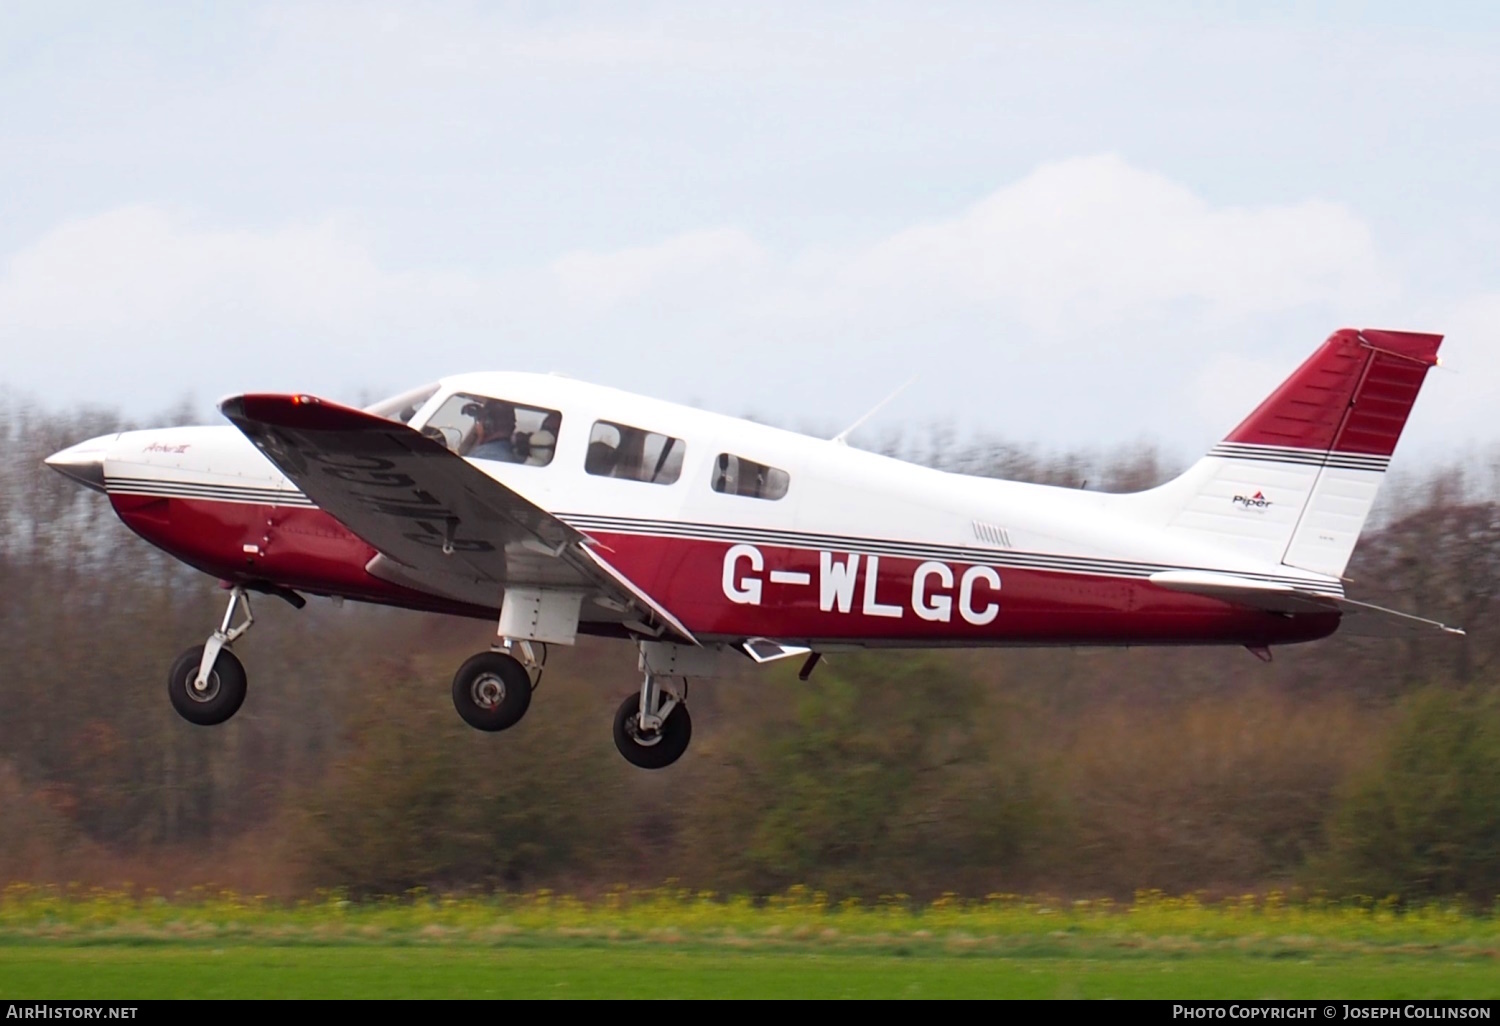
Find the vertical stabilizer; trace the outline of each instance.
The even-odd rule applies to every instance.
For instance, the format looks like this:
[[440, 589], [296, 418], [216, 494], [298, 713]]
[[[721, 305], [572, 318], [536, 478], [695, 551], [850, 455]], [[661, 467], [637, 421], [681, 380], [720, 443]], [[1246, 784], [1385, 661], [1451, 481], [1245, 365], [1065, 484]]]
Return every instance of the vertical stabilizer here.
[[1153, 514], [1172, 528], [1201, 535], [1204, 539], [1261, 559], [1332, 576], [1342, 575], [1373, 504], [1387, 465], [1429, 369], [1435, 365], [1442, 336], [1395, 331], [1343, 329], [1335, 333], [1224, 440], [1180, 478], [1144, 495]]

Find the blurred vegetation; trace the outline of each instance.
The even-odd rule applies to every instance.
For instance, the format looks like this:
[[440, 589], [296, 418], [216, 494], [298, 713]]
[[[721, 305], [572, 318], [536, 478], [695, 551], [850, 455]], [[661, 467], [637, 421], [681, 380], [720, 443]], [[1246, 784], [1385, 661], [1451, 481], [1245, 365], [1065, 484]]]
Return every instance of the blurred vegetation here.
[[668, 886], [641, 888], [617, 886], [589, 899], [548, 890], [464, 896], [430, 894], [423, 890], [360, 902], [340, 892], [322, 892], [291, 902], [197, 888], [173, 898], [115, 890], [10, 885], [0, 892], [0, 944], [7, 940], [112, 941], [210, 940], [237, 943], [373, 943], [514, 944], [517, 940], [711, 942], [760, 947], [926, 948], [930, 951], [1000, 947], [1035, 951], [1040, 942], [1066, 951], [1137, 946], [1130, 941], [1173, 940], [1178, 954], [1216, 947], [1243, 953], [1306, 954], [1320, 951], [1443, 951], [1491, 960], [1500, 936], [1500, 918], [1444, 901], [1398, 907], [1394, 901], [1335, 901], [1273, 891], [1210, 902], [1143, 891], [1127, 902], [1022, 897], [998, 894], [972, 899], [946, 893], [926, 903], [895, 894], [864, 902], [798, 886], [756, 899]]
[[[48, 413], [0, 396], [0, 881], [125, 886], [169, 893], [201, 884], [287, 898], [332, 888], [349, 895], [556, 889], [603, 901], [617, 884], [649, 886], [671, 878], [696, 891], [776, 896], [801, 883], [839, 900], [1028, 893], [1125, 900], [1140, 889], [1217, 897], [1282, 890], [1403, 903], [1462, 901], [1487, 906], [1500, 892], [1500, 708], [1495, 697], [1500, 591], [1500, 498], [1491, 457], [1393, 480], [1349, 571], [1357, 597], [1465, 625], [1467, 639], [1343, 637], [1279, 650], [1269, 666], [1236, 649], [1016, 650], [834, 654], [805, 685], [788, 666], [747, 667], [737, 678], [694, 685], [694, 745], [681, 763], [656, 775], [630, 769], [613, 750], [609, 727], [616, 704], [637, 686], [634, 655], [620, 643], [590, 642], [555, 651], [527, 719], [499, 736], [469, 731], [451, 710], [448, 681], [462, 659], [488, 646], [492, 625], [314, 599], [303, 612], [260, 597], [255, 631], [236, 648], [250, 670], [251, 696], [233, 721], [210, 731], [181, 722], [166, 703], [165, 671], [180, 650], [201, 642], [223, 609], [217, 585], [130, 535], [99, 495], [80, 489], [40, 465], [47, 453], [125, 424], [107, 411]], [[1113, 490], [1151, 486], [1177, 469], [1148, 447], [1058, 455], [934, 430], [917, 445], [887, 438], [888, 452], [965, 472]]]
[[1322, 998], [1330, 991], [1362, 999], [1460, 998], [1493, 990], [1500, 919], [1445, 902], [1398, 908], [1392, 902], [1330, 902], [1271, 893], [1210, 903], [1145, 893], [1128, 903], [1026, 899], [1000, 895], [969, 901], [947, 894], [925, 904], [892, 896], [867, 903], [798, 888], [759, 899], [721, 897], [680, 888], [612, 889], [590, 900], [546, 891], [465, 896], [413, 894], [357, 901], [336, 893], [289, 901], [190, 890], [171, 900], [150, 894], [11, 886], [0, 894], [0, 988], [52, 998], [280, 998], [629, 997], [1012, 997], [1225, 999], [1245, 997]]
[[1322, 876], [1342, 892], [1397, 894], [1412, 900], [1455, 894], [1500, 896], [1500, 704], [1492, 691], [1467, 688], [1461, 691], [1423, 690], [1402, 703], [1401, 713], [1379, 757], [1352, 780], [1332, 822], [1330, 850], [1321, 859]]

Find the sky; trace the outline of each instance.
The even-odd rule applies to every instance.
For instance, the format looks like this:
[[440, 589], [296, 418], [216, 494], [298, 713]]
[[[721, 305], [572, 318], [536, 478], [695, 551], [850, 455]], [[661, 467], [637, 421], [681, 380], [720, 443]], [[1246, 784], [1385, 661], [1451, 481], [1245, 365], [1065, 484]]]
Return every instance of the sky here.
[[1402, 449], [1442, 454], [1500, 439], [1500, 10], [1493, 5], [1082, 3], [333, 3], [7, 3], [0, 5], [0, 388], [57, 409], [87, 402], [146, 418], [187, 398], [208, 417], [222, 395], [283, 389], [360, 402], [467, 369], [547, 371], [830, 435], [912, 377], [917, 380], [862, 430], [955, 428], [1053, 448], [1155, 442], [1171, 452], [1196, 453], [1223, 435], [1332, 331], [1345, 325], [1445, 332], [1444, 368], [1431, 375]]

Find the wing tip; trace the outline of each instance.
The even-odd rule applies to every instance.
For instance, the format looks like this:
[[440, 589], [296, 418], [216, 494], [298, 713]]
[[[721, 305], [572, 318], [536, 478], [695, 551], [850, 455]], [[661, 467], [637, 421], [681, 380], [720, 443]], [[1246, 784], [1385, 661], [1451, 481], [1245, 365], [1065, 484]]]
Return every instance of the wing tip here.
[[249, 393], [227, 397], [218, 404], [221, 413], [236, 424], [253, 423], [296, 429], [352, 431], [391, 428], [391, 422], [371, 413], [307, 394], [297, 393]]

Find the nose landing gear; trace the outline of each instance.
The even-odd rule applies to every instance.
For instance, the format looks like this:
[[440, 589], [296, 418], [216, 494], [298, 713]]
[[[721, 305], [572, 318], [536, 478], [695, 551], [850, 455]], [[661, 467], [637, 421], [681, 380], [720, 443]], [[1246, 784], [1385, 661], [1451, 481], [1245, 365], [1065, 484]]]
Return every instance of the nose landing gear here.
[[[206, 642], [183, 652], [174, 663], [169, 673], [168, 687], [170, 700], [176, 712], [191, 723], [210, 726], [225, 722], [237, 712], [247, 695], [247, 678], [243, 666], [228, 646], [245, 634], [254, 623], [247, 593], [243, 587], [237, 586], [231, 590], [229, 602], [220, 626]], [[235, 626], [235, 616], [242, 608], [244, 621]]]

